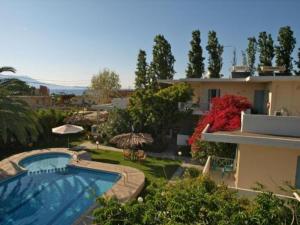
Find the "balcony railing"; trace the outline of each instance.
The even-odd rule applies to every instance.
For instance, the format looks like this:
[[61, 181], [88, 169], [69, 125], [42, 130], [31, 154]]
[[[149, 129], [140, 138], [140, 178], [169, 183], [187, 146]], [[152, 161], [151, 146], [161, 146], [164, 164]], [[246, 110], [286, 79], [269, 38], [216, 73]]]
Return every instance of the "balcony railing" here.
[[184, 102], [180, 102], [178, 105], [179, 110], [183, 112], [184, 111], [192, 110], [194, 115], [202, 115], [209, 111], [210, 109], [210, 103], [200, 103]]
[[230, 186], [235, 186], [235, 175], [234, 177], [235, 171], [235, 163], [234, 159], [230, 158], [219, 157], [213, 156], [209, 156], [203, 170], [203, 175], [207, 175], [217, 183], [224, 183]]

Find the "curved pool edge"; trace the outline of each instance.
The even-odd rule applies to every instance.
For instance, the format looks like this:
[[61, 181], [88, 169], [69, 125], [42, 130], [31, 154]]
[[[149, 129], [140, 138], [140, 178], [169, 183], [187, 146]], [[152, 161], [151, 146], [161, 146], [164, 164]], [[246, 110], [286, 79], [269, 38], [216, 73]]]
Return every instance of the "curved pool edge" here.
[[[65, 148], [50, 148], [48, 149], [43, 149], [30, 151], [17, 154], [0, 161], [0, 182], [18, 175], [27, 171], [26, 169], [22, 168], [19, 164], [22, 160], [26, 158], [31, 156], [49, 153], [65, 153], [71, 156], [75, 153], [79, 156], [80, 160], [81, 161], [77, 162], [71, 159], [70, 163], [68, 165], [85, 169], [90, 169], [98, 171], [105, 171], [120, 174], [120, 179], [114, 184], [112, 188], [107, 191], [103, 196], [108, 198], [112, 197], [116, 197], [120, 202], [125, 202], [133, 199], [137, 197], [144, 187], [145, 181], [145, 177], [144, 173], [137, 169], [131, 167], [113, 164], [103, 163], [94, 161], [86, 160], [90, 158], [86, 151], [72, 151]], [[95, 203], [72, 224], [76, 225], [85, 224], [86, 215], [90, 215], [92, 211], [96, 208], [97, 204]]]

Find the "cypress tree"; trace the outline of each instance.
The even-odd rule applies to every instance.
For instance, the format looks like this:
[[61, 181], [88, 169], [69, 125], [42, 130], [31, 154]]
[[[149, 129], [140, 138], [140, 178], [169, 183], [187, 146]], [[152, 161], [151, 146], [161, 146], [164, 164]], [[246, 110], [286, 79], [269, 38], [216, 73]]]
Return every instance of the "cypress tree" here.
[[148, 65], [146, 61], [146, 53], [144, 50], [140, 50], [138, 56], [137, 61], [137, 65], [135, 73], [135, 88], [138, 89], [142, 89], [146, 88], [147, 85], [149, 81], [148, 82], [147, 75]]
[[242, 50], [241, 52], [242, 56], [242, 64], [243, 66], [247, 66], [247, 57], [245, 51]]
[[208, 45], [207, 43], [206, 50], [207, 50], [209, 54], [208, 63], [208, 69], [210, 73], [210, 77], [213, 78], [220, 78], [220, 73], [223, 63], [222, 55], [223, 53], [223, 46], [219, 44], [217, 36], [215, 31], [209, 31], [208, 36]]
[[192, 39], [190, 43], [191, 47], [191, 50], [190, 50], [188, 55], [189, 61], [187, 68], [186, 73], [187, 78], [201, 78], [203, 73], [204, 73], [204, 62], [203, 51], [201, 45], [200, 31], [198, 30], [196, 30], [192, 32]]
[[233, 53], [233, 58], [231, 64], [232, 62], [232, 66], [236, 66], [237, 64], [237, 59], [236, 48], [234, 48]]
[[300, 76], [300, 48], [298, 48], [298, 60], [296, 61], [294, 61], [296, 65], [298, 70], [293, 71], [296, 73], [294, 74]]
[[248, 40], [248, 46], [246, 50], [247, 54], [247, 63], [249, 67], [250, 71], [250, 75], [253, 76], [255, 72], [255, 62], [256, 58], [257, 44], [255, 37], [249, 37]]
[[274, 57], [274, 51], [273, 40], [271, 36], [271, 34], [267, 34], [266, 32], [260, 32], [259, 34], [258, 43], [258, 47], [260, 55], [259, 56], [260, 64], [258, 65], [263, 66], [272, 66], [272, 61]]
[[[272, 62], [274, 57], [274, 47], [273, 40], [271, 34], [267, 34], [266, 32], [261, 32], [259, 33], [258, 44], [258, 49], [260, 54], [259, 57], [260, 62], [258, 66], [260, 70], [260, 66], [272, 66]], [[265, 73], [261, 73], [260, 71], [259, 75], [273, 75], [273, 73], [268, 73], [270, 72]]]
[[286, 27], [281, 27], [279, 30], [278, 38], [277, 38], [279, 45], [275, 47], [276, 61], [277, 66], [284, 66], [285, 68], [285, 72], [287, 75], [291, 75], [291, 72], [293, 68], [292, 61], [293, 59], [291, 55], [295, 47], [296, 41], [294, 37], [293, 32], [289, 26], [284, 26]]
[[154, 43], [153, 50], [153, 55], [152, 68], [154, 73], [158, 80], [159, 79], [173, 79], [173, 77], [175, 73], [173, 66], [174, 66], [175, 59], [171, 51], [171, 46], [167, 40], [165, 39], [163, 35], [157, 35], [154, 39], [155, 45]]

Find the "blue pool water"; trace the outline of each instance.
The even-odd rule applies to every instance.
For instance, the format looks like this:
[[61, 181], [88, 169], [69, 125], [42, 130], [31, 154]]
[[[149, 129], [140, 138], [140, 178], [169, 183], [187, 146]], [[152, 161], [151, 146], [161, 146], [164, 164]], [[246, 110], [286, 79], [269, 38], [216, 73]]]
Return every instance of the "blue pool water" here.
[[[33, 168], [32, 173], [25, 173], [0, 183], [0, 225], [67, 225], [71, 224], [95, 202], [96, 197], [102, 194], [112, 187], [115, 182], [120, 178], [119, 174], [79, 168], [71, 166], [62, 169], [65, 164], [69, 162], [69, 156], [61, 154], [44, 154], [46, 155], [24, 159], [21, 163], [24, 167], [28, 166], [29, 170]], [[36, 171], [36, 168], [41, 168], [41, 171]]]
[[30, 172], [47, 171], [51, 170], [50, 171], [54, 169], [65, 168], [68, 163], [69, 162], [71, 157], [69, 154], [61, 153], [45, 153], [47, 154], [42, 154], [29, 157], [28, 157], [24, 159], [19, 162], [19, 165], [25, 168]]

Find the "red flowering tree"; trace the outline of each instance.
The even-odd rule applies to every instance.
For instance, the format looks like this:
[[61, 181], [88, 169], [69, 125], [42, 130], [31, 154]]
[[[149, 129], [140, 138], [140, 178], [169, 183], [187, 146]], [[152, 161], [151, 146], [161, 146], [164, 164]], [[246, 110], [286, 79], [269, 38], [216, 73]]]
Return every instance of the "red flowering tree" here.
[[212, 107], [210, 111], [204, 117], [200, 119], [196, 128], [193, 134], [189, 140], [189, 144], [191, 145], [197, 141], [201, 136], [203, 130], [209, 123], [210, 125], [208, 132], [223, 131], [230, 131], [235, 130], [240, 128], [241, 124], [241, 112], [250, 108], [251, 108], [251, 103], [245, 97], [239, 96], [230, 95], [226, 95], [222, 97], [217, 97], [212, 100]]

